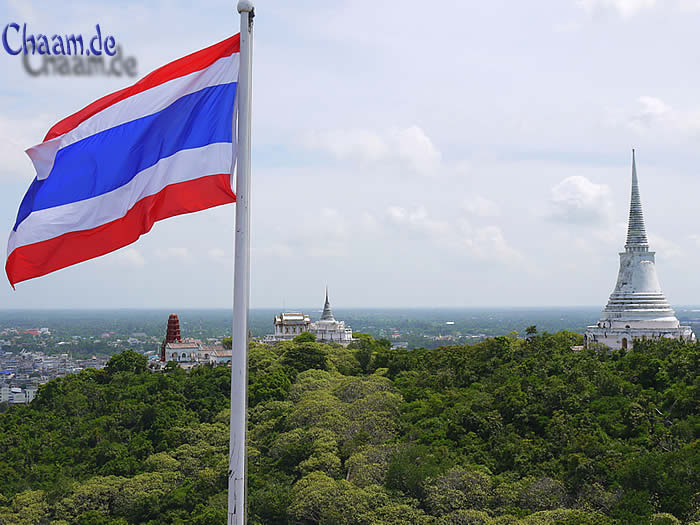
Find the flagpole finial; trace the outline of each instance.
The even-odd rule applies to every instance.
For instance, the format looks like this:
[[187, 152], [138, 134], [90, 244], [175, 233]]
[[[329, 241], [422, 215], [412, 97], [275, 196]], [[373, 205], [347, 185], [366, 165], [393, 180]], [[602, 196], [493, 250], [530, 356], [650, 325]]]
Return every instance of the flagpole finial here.
[[239, 0], [238, 4], [237, 5], [237, 9], [239, 13], [246, 12], [252, 12], [254, 8], [254, 6], [252, 0]]

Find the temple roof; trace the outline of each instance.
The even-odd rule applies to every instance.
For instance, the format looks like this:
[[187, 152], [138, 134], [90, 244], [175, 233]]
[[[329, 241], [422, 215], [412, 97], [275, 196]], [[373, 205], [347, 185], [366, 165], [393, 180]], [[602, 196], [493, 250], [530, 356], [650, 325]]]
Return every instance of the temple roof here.
[[321, 320], [334, 321], [335, 321], [334, 317], [332, 313], [331, 308], [329, 301], [328, 294], [328, 289], [326, 286], [326, 291], [325, 302], [323, 312], [321, 316]]
[[632, 185], [629, 218], [627, 240], [625, 246], [626, 250], [646, 251], [649, 247], [644, 222], [636, 169], [635, 153], [632, 149], [633, 156], [632, 177]]
[[310, 319], [308, 315], [301, 313], [282, 313], [278, 316], [275, 316], [274, 322], [275, 326], [279, 324], [292, 326], [293, 325], [305, 325], [310, 323]]
[[173, 350], [199, 349], [199, 345], [195, 343], [191, 342], [172, 342], [170, 343], [166, 343], [166, 348]]

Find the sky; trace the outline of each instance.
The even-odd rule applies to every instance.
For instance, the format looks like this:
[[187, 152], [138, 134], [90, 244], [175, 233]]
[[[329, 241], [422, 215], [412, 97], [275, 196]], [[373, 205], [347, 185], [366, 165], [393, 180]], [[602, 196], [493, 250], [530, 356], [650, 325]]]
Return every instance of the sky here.
[[[278, 308], [322, 307], [325, 285], [330, 289], [331, 304], [340, 308], [604, 305], [614, 285], [625, 237], [631, 177], [631, 149], [636, 147], [638, 175], [647, 228], [662, 287], [672, 305], [700, 304], [698, 196], [700, 192], [700, 35], [700, 0], [619, 0], [449, 1], [429, 3], [412, 0], [370, 2], [299, 0], [294, 2], [257, 0], [255, 24], [252, 145], [251, 306]], [[38, 143], [54, 123], [104, 95], [127, 86], [159, 66], [237, 33], [239, 21], [233, 0], [210, 0], [205, 6], [189, 1], [73, 1], [69, 3], [0, 0], [0, 22], [26, 24], [28, 33], [91, 34], [97, 22], [138, 65], [138, 78], [28, 76], [17, 57], [0, 50], [0, 228], [9, 236], [21, 200], [35, 174], [24, 150]], [[0, 309], [30, 308], [231, 307], [234, 204], [162, 221], [137, 242], [114, 253], [18, 285], [14, 292], [4, 276], [0, 281]]]

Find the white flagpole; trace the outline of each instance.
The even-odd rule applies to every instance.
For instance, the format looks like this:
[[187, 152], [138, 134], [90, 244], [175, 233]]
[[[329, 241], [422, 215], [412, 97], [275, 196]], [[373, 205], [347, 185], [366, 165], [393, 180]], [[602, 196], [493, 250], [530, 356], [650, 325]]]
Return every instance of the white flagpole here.
[[228, 483], [228, 525], [245, 525], [247, 510], [247, 382], [248, 326], [250, 254], [249, 225], [250, 221], [250, 158], [252, 41], [254, 8], [252, 0], [239, 0], [237, 9], [240, 14], [240, 65], [237, 89], [238, 107], [238, 143], [237, 156], [234, 278], [232, 341], [230, 437]]

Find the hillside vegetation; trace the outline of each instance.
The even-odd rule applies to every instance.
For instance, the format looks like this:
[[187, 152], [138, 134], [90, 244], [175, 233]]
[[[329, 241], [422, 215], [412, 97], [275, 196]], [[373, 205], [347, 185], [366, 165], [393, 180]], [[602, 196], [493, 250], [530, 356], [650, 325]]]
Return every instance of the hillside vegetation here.
[[[345, 524], [535, 525], [544, 524], [673, 524], [700, 521], [700, 381], [697, 374], [700, 346], [670, 341], [637, 343], [631, 352], [571, 351], [581, 336], [568, 332], [537, 334], [531, 329], [528, 338], [496, 337], [474, 345], [415, 350], [392, 350], [388, 341], [363, 336], [348, 349], [315, 343], [306, 335], [274, 347], [250, 345], [249, 500], [250, 524]], [[131, 351], [113, 356], [105, 370], [90, 370], [45, 384], [31, 405], [15, 407], [0, 415], [0, 524], [153, 524], [225, 524], [230, 372], [226, 367], [201, 367], [187, 373], [171, 363], [163, 374], [149, 372], [145, 357]]]

